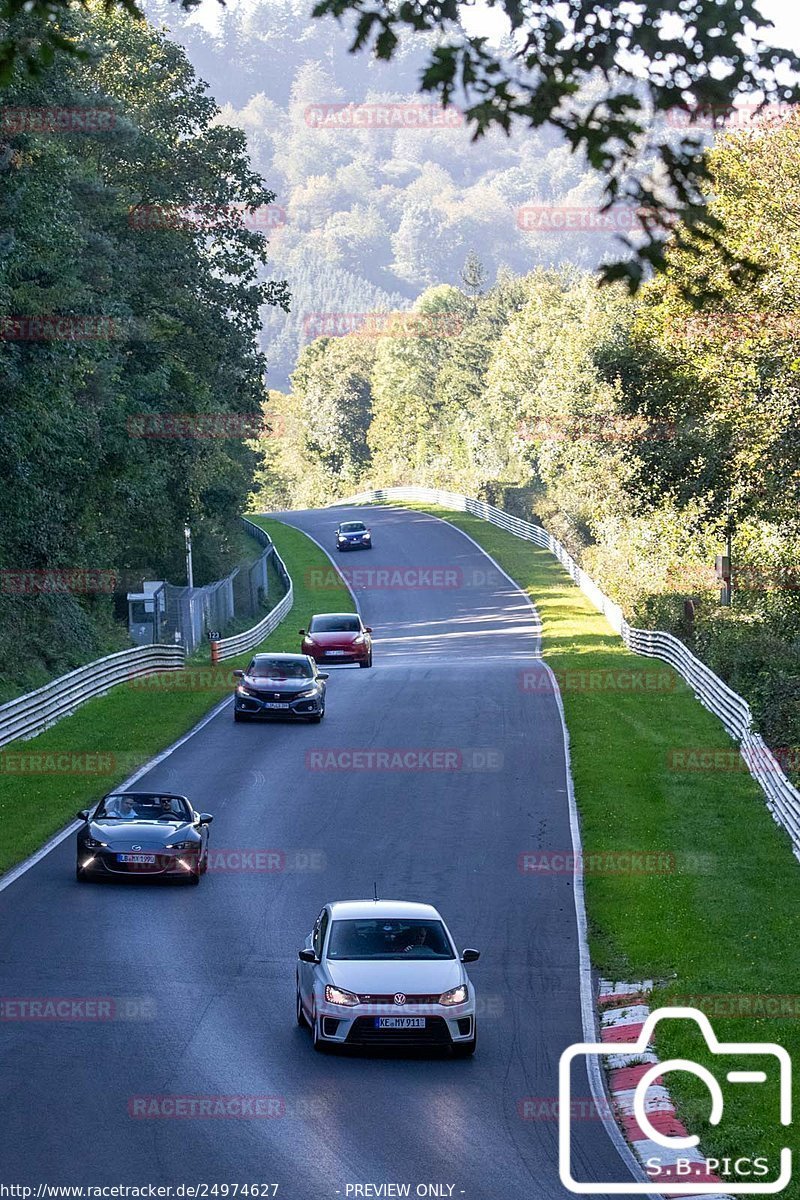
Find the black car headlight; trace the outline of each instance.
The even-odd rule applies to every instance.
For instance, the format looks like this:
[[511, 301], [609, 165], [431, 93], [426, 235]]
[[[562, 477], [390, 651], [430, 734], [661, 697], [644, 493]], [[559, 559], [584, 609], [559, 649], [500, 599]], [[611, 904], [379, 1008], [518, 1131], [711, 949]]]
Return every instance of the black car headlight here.
[[194, 841], [186, 840], [167, 845], [165, 848], [169, 850], [185, 851], [195, 848], [197, 844]]
[[318, 695], [318, 689], [316, 685], [305, 689], [297, 694], [297, 699], [314, 697]]
[[93, 849], [106, 848], [109, 844], [88, 836], [83, 839], [83, 846], [88, 849]]

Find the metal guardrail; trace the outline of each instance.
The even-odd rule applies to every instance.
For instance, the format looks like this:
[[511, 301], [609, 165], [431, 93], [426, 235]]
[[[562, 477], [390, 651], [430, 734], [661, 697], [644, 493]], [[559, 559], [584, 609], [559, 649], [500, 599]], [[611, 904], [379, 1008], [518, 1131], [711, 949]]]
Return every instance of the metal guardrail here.
[[80, 667], [37, 689], [0, 706], [0, 747], [18, 739], [26, 739], [36, 735], [76, 709], [87, 700], [103, 694], [116, 684], [138, 676], [166, 670], [181, 669], [185, 666], [185, 652], [182, 646], [151, 645], [120, 651]]
[[[244, 632], [211, 642], [211, 652], [212, 662], [219, 662], [250, 650], [256, 646], [278, 626], [291, 609], [294, 600], [292, 581], [286, 566], [274, 546], [272, 560], [279, 576], [286, 587], [286, 592], [278, 604], [257, 624]], [[241, 518], [246, 530], [262, 544], [272, 546], [272, 542], [266, 532], [245, 518]]]
[[561, 543], [540, 526], [525, 521], [484, 502], [447, 491], [418, 487], [391, 487], [361, 492], [336, 504], [376, 503], [399, 501], [431, 503], [479, 517], [549, 551], [556, 557], [597, 610], [602, 613], [630, 650], [643, 655], [657, 657], [669, 663], [686, 681], [702, 704], [721, 721], [728, 734], [738, 741], [743, 762], [763, 791], [772, 816], [790, 835], [795, 855], [800, 861], [800, 793], [791, 783], [761, 736], [753, 730], [750, 706], [678, 639], [669, 633], [635, 628], [626, 621], [622, 611], [578, 565]]

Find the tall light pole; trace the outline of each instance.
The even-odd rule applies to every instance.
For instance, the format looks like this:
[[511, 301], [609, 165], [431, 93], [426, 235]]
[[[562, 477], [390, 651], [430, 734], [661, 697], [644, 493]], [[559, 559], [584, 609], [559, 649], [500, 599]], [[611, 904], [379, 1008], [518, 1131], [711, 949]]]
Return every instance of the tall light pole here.
[[189, 589], [193, 588], [192, 540], [191, 539], [191, 529], [187, 522], [184, 527], [184, 531], [186, 551], [186, 566], [187, 582]]

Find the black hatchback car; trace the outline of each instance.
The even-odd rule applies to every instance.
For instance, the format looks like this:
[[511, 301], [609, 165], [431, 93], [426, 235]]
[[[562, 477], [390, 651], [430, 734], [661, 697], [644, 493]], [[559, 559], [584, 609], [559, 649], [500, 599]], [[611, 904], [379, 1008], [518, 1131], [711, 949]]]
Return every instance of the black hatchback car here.
[[362, 521], [348, 521], [340, 524], [336, 529], [336, 547], [339, 552], [356, 549], [372, 549], [371, 531]]
[[297, 718], [319, 724], [325, 715], [326, 683], [328, 673], [319, 671], [313, 659], [305, 654], [276, 653], [255, 655], [246, 669], [234, 671], [234, 675], [239, 681], [234, 698], [234, 720], [238, 722], [256, 719]]
[[196, 813], [187, 797], [171, 793], [127, 791], [111, 793], [103, 798], [95, 808], [82, 810], [77, 814], [84, 822], [77, 834], [76, 876], [79, 882], [99, 877], [153, 877], [179, 879], [197, 885], [208, 866], [209, 826], [214, 818], [209, 813]]

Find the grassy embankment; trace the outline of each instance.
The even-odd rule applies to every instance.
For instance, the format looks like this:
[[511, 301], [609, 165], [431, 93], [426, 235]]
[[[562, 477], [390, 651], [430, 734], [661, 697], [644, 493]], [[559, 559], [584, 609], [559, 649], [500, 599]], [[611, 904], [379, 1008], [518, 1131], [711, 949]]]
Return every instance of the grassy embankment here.
[[[702, 706], [682, 679], [661, 661], [631, 654], [550, 554], [470, 515], [414, 504], [454, 523], [484, 547], [532, 599], [542, 619], [542, 653], [560, 681], [570, 741], [571, 761], [585, 856], [624, 851], [663, 852], [674, 866], [663, 874], [585, 874], [592, 965], [607, 978], [630, 981], [652, 978], [658, 982], [654, 1006], [689, 997], [707, 997], [701, 1002], [720, 1040], [778, 1042], [800, 1063], [800, 949], [800, 866], [792, 854], [788, 837], [770, 818], [762, 792], [739, 760], [739, 769], [676, 770], [675, 753], [699, 748], [718, 750], [735, 763], [735, 746], [717, 719]], [[771, 1087], [726, 1085], [725, 1119], [716, 1130], [706, 1123], [709, 1102], [705, 1087], [686, 1074], [670, 1076], [670, 1088], [691, 1131], [700, 1133], [705, 1154], [766, 1155], [774, 1167], [779, 1147], [793, 1142], [778, 1125], [776, 1074], [770, 1065]], [[690, 1026], [663, 1026], [658, 1048], [661, 1057], [684, 1056], [713, 1066]], [[625, 690], [627, 673], [643, 675], [657, 690]], [[790, 1017], [747, 1016], [768, 1005], [789, 1008]], [[799, 1197], [797, 1182], [781, 1195]]]

